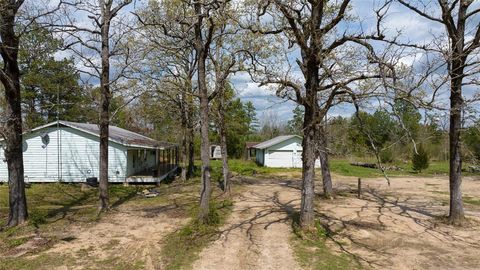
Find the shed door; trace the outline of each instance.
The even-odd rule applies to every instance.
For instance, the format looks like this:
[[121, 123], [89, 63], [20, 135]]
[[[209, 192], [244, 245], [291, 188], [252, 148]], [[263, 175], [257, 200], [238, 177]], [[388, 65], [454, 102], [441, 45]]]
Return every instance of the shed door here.
[[268, 166], [271, 167], [293, 167], [294, 158], [293, 155], [293, 151], [285, 151], [273, 150], [268, 152]]

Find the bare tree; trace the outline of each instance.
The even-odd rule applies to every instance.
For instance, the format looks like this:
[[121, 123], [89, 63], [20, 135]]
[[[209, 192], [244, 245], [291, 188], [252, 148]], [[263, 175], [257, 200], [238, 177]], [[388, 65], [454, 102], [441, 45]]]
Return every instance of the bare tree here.
[[[437, 54], [444, 58], [443, 62], [440, 66], [447, 69], [448, 76], [445, 81], [437, 74], [433, 74], [439, 83], [430, 85], [432, 90], [431, 94], [434, 98], [442, 87], [449, 86], [450, 98], [450, 104], [449, 108], [450, 114], [449, 128], [450, 168], [449, 178], [450, 186], [450, 203], [449, 222], [455, 224], [461, 223], [464, 219], [464, 215], [461, 186], [462, 182], [461, 172], [462, 168], [461, 143], [462, 113], [466, 105], [465, 96], [462, 92], [463, 87], [478, 87], [480, 69], [478, 56], [480, 44], [480, 27], [478, 23], [480, 9], [473, 0], [463, 0], [449, 1], [445, 0], [431, 1], [419, 1], [395, 0], [400, 4], [424, 19], [437, 24], [443, 28], [441, 34], [434, 36], [429, 44], [404, 44], [404, 46], [414, 46], [426, 51], [426, 54]], [[479, 95], [470, 96], [471, 101], [475, 100]]]
[[219, 132], [222, 161], [223, 187], [223, 191], [229, 194], [231, 193], [229, 177], [230, 174], [228, 162], [227, 143], [227, 133], [225, 119], [225, 111], [227, 108], [227, 102], [231, 94], [228, 90], [229, 86], [228, 79], [236, 72], [240, 71], [243, 61], [244, 52], [249, 50], [246, 45], [242, 43], [239, 34], [240, 27], [231, 19], [236, 14], [231, 6], [221, 5], [218, 12], [223, 15], [223, 19], [216, 20], [217, 28], [212, 44], [212, 48], [209, 52], [209, 59], [212, 64], [214, 87], [214, 91], [210, 98], [216, 98], [216, 106], [213, 106], [213, 110], [216, 114], [218, 130]]
[[139, 30], [142, 39], [147, 41], [141, 44], [145, 61], [140, 62], [138, 68], [144, 76], [146, 81], [151, 81], [154, 85], [159, 99], [172, 103], [180, 116], [179, 120], [183, 130], [181, 154], [182, 166], [181, 179], [186, 180], [194, 175], [194, 149], [195, 109], [194, 98], [197, 97], [194, 82], [194, 76], [196, 72], [196, 57], [193, 42], [194, 33], [192, 27], [193, 22], [190, 14], [177, 3], [171, 2], [151, 2], [136, 14], [141, 26]]
[[20, 8], [24, 1], [0, 1], [0, 20], [1, 24], [0, 31], [0, 53], [2, 57], [3, 67], [0, 71], [0, 81], [2, 82], [5, 93], [6, 101], [6, 113], [7, 117], [4, 130], [2, 135], [5, 137], [5, 157], [7, 161], [9, 184], [9, 216], [7, 226], [15, 226], [25, 222], [28, 217], [25, 192], [24, 175], [22, 148], [22, 126], [21, 107], [20, 84], [20, 73], [18, 63], [18, 55], [20, 38], [15, 31], [17, 16]]
[[[352, 87], [357, 83], [365, 80], [381, 78], [373, 64], [380, 62], [368, 40], [376, 39], [380, 41], [383, 37], [378, 26], [377, 31], [367, 35], [358, 27], [352, 27], [352, 31], [341, 31], [340, 27], [341, 23], [347, 23], [351, 20], [348, 11], [351, 0], [345, 0], [334, 3], [320, 0], [314, 1], [292, 1], [270, 0], [258, 4], [256, 12], [248, 12], [255, 14], [247, 27], [255, 33], [266, 35], [283, 35], [282, 44], [287, 44], [290, 51], [287, 51], [283, 66], [288, 66], [283, 70], [270, 70], [266, 64], [261, 65], [257, 63], [258, 69], [262, 69], [263, 76], [254, 75], [254, 79], [264, 85], [277, 85], [277, 95], [294, 101], [305, 108], [303, 128], [302, 177], [302, 196], [300, 214], [300, 225], [306, 229], [311, 228], [314, 224], [314, 211], [313, 206], [315, 194], [314, 189], [315, 160], [318, 155], [316, 148], [316, 139], [322, 140], [324, 129], [320, 128], [322, 120], [330, 108], [350, 96], [362, 96], [366, 93], [357, 93], [358, 87]], [[331, 192], [328, 170], [327, 153], [325, 149], [320, 156], [324, 165], [325, 187], [327, 192]], [[290, 64], [289, 56], [294, 52], [290, 49], [298, 50], [300, 57], [295, 60], [300, 72], [301, 76], [295, 75]], [[380, 16], [382, 11], [377, 11]]]
[[5, 119], [2, 119], [3, 128], [1, 133], [5, 140], [5, 157], [7, 162], [9, 189], [9, 214], [7, 226], [15, 226], [25, 222], [28, 218], [25, 190], [23, 158], [21, 101], [20, 80], [21, 76], [19, 68], [18, 55], [22, 36], [32, 30], [33, 25], [40, 27], [45, 26], [49, 20], [41, 21], [39, 20], [47, 17], [59, 9], [63, 1], [59, 1], [53, 6], [47, 1], [42, 2], [41, 6], [27, 5], [24, 0], [1, 0], [0, 5], [0, 48], [1, 62], [3, 66], [0, 70], [0, 80], [3, 86], [5, 97]]
[[[195, 52], [196, 70], [197, 79], [196, 82], [197, 93], [194, 93], [199, 100], [199, 111], [201, 143], [200, 152], [202, 165], [201, 166], [201, 184], [200, 209], [198, 218], [200, 222], [204, 223], [208, 222], [208, 219], [211, 190], [210, 168], [210, 147], [209, 134], [210, 114], [209, 103], [216, 95], [216, 90], [209, 89], [209, 85], [207, 81], [208, 73], [207, 63], [211, 47], [214, 40], [219, 21], [223, 20], [222, 14], [219, 11], [231, 1], [182, 1], [165, 3], [164, 9], [168, 9], [170, 14], [178, 15], [169, 20], [158, 22], [149, 22], [138, 16], [140, 20], [149, 25], [156, 25], [162, 29], [164, 35], [178, 40], [186, 36], [179, 34], [179, 29], [178, 25], [184, 26], [184, 30], [190, 34], [191, 30], [192, 36], [186, 37], [191, 44]], [[172, 25], [177, 25], [172, 28], [168, 27]]]
[[217, 1], [214, 1], [210, 4], [203, 1], [197, 1], [193, 3], [196, 19], [194, 26], [195, 35], [194, 44], [197, 60], [198, 91], [200, 102], [200, 124], [201, 146], [201, 159], [202, 163], [201, 168], [201, 193], [200, 202], [199, 221], [207, 224], [210, 208], [211, 183], [210, 174], [211, 169], [210, 164], [210, 158], [209, 123], [209, 104], [210, 98], [206, 81], [207, 75], [206, 62], [215, 31], [215, 24], [213, 20], [211, 12], [213, 12]]
[[[86, 68], [80, 70], [84, 75], [100, 80], [100, 110], [99, 120], [100, 140], [99, 153], [100, 151], [99, 166], [99, 211], [107, 211], [109, 207], [108, 180], [108, 154], [109, 126], [111, 117], [110, 108], [110, 103], [113, 95], [112, 90], [124, 77], [125, 71], [130, 66], [129, 49], [125, 42], [127, 38], [128, 29], [125, 25], [126, 16], [119, 16], [121, 10], [130, 4], [132, 0], [81, 0], [73, 2], [68, 2], [69, 8], [62, 24], [58, 25], [68, 44], [67, 47]], [[76, 20], [75, 15], [91, 23], [86, 25]], [[111, 69], [111, 59], [121, 60], [116, 62], [118, 65]], [[99, 64], [97, 58], [101, 59]]]

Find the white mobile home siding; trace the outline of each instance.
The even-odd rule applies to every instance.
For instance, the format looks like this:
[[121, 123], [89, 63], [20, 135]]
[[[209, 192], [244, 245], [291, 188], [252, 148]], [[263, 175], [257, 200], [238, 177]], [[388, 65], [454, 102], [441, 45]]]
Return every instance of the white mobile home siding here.
[[[25, 148], [23, 154], [25, 167], [25, 180], [28, 182], [55, 182], [60, 180], [66, 182], [84, 182], [87, 177], [98, 177], [99, 173], [99, 137], [67, 127], [60, 127], [57, 131], [57, 127], [49, 127], [24, 136]], [[109, 141], [109, 181], [114, 182], [121, 182], [125, 180], [127, 167], [127, 150], [125, 146]], [[8, 174], [7, 165], [4, 159], [3, 147], [0, 151], [1, 162], [0, 163], [0, 181], [8, 181]], [[47, 133], [50, 139], [48, 145], [44, 146], [41, 135]]]

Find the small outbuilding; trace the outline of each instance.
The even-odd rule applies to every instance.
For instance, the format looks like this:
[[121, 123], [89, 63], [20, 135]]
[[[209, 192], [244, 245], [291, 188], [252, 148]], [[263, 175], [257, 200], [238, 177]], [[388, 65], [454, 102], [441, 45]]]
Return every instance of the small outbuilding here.
[[[256, 161], [257, 163], [266, 167], [287, 168], [302, 168], [302, 137], [295, 135], [285, 135], [283, 136], [279, 136], [250, 147], [256, 150]], [[316, 167], [320, 167], [320, 163], [317, 158], [315, 165]]]
[[[25, 182], [86, 182], [86, 178], [99, 178], [99, 128], [97, 124], [80, 123], [65, 121], [57, 121], [36, 128], [23, 134], [23, 151]], [[176, 173], [178, 166], [178, 146], [170, 143], [157, 141], [137, 133], [113, 126], [109, 126], [108, 167], [109, 182], [159, 182], [165, 178]], [[0, 160], [0, 182], [8, 180], [8, 173], [6, 159]], [[4, 157], [4, 148], [0, 147], [0, 157]]]
[[210, 159], [214, 159], [215, 160], [220, 159], [222, 158], [221, 147], [220, 145], [211, 145], [210, 148]]

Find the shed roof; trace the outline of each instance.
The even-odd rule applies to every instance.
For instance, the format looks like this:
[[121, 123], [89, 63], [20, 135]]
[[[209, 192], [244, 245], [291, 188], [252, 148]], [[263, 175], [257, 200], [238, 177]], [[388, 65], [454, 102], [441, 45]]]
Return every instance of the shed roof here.
[[[176, 145], [171, 143], [158, 141], [145, 136], [125, 129], [110, 125], [109, 128], [109, 140], [123, 145], [128, 147], [151, 148], [156, 148], [163, 149], [173, 147]], [[58, 123], [60, 125], [68, 127], [87, 133], [94, 135], [99, 137], [100, 132], [99, 125], [95, 124], [85, 123], [80, 123], [60, 120]], [[57, 121], [35, 128], [31, 131], [37, 131], [48, 127], [57, 126]]]
[[246, 142], [245, 145], [247, 149], [254, 148], [255, 146], [256, 145], [260, 143], [258, 142]]
[[263, 142], [256, 145], [252, 146], [252, 148], [259, 149], [265, 149], [269, 147], [273, 146], [282, 142], [296, 137], [301, 139], [301, 137], [297, 135], [281, 135], [283, 136], [278, 136], [269, 140]]

